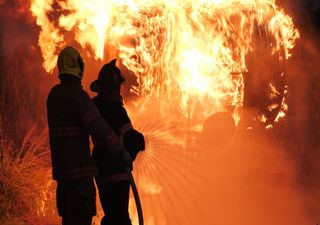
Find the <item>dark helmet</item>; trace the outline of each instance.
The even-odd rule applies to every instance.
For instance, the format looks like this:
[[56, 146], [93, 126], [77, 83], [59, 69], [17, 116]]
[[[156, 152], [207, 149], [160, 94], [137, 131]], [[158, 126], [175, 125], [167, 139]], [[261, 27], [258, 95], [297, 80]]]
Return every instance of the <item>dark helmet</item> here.
[[90, 86], [90, 89], [94, 92], [102, 92], [111, 93], [115, 90], [119, 90], [120, 92], [120, 87], [122, 83], [126, 80], [122, 77], [120, 69], [116, 66], [116, 59], [113, 59], [113, 60], [103, 66], [100, 71], [98, 75], [98, 79], [92, 82]]
[[80, 79], [84, 78], [83, 77], [84, 67], [84, 63], [83, 59], [78, 50], [71, 46], [68, 46], [62, 50], [59, 55], [58, 58], [57, 64], [58, 64], [59, 75], [64, 74], [69, 74], [77, 77]]

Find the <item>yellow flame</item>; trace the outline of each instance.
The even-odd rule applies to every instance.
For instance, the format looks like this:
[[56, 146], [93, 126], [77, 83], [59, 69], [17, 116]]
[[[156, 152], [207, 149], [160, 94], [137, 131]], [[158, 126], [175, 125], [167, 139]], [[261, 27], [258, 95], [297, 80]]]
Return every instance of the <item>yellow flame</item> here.
[[39, 42], [44, 60], [44, 66], [47, 71], [52, 71], [55, 65], [57, 51], [64, 45], [76, 41], [91, 55], [96, 59], [104, 59], [104, 53], [108, 51], [104, 46], [114, 46], [118, 51], [117, 55], [125, 66], [137, 76], [138, 86], [132, 87], [131, 91], [145, 97], [152, 97], [144, 99], [158, 99], [165, 112], [178, 105], [184, 115], [199, 115], [203, 118], [214, 112], [234, 110], [237, 122], [244, 95], [243, 80], [242, 74], [248, 69], [245, 58], [248, 52], [254, 49], [252, 42], [255, 26], [265, 26], [268, 32], [274, 38], [270, 42], [273, 54], [278, 51], [283, 51], [286, 59], [290, 57], [290, 52], [299, 36], [290, 16], [277, 6], [274, 0], [184, 0], [166, 1], [162, 0], [150, 1], [124, 0], [120, 1], [112, 0], [100, 0], [90, 1], [74, 0], [58, 1], [32, 0], [31, 10], [37, 19], [37, 23], [41, 28]]
[[281, 109], [278, 114], [275, 120], [275, 122], [279, 122], [280, 119], [284, 117], [285, 117], [286, 113], [288, 112], [287, 97], [288, 89], [287, 91], [288, 86], [286, 86], [285, 89], [284, 94], [284, 98], [282, 99], [281, 108]]
[[39, 38], [39, 45], [41, 49], [44, 60], [44, 67], [48, 72], [52, 70], [56, 65], [57, 57], [56, 53], [56, 49], [60, 47], [63, 41], [63, 36], [59, 34], [59, 30], [55, 28], [53, 24], [47, 16], [47, 12], [48, 13], [52, 12], [52, 8], [53, 0], [46, 1], [40, 0], [34, 0], [31, 5], [30, 11], [37, 17], [36, 21], [37, 25], [41, 27]]

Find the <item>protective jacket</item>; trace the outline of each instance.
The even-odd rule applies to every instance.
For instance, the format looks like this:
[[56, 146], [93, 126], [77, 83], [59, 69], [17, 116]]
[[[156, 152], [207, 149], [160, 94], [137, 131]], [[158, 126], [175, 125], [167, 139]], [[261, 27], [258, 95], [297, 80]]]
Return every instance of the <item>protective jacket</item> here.
[[[127, 113], [123, 105], [121, 95], [117, 98], [109, 98], [105, 96], [98, 95], [98, 96], [93, 98], [93, 102], [95, 103], [98, 108], [101, 115], [106, 121], [118, 136], [123, 136], [123, 143], [125, 148], [129, 153], [133, 161], [135, 159], [138, 152], [145, 149], [144, 137], [141, 133], [134, 129], [129, 118]], [[99, 168], [99, 172], [100, 176], [108, 176], [123, 172], [125, 172], [123, 168], [119, 163], [114, 161], [109, 155], [100, 148], [95, 146], [93, 153], [94, 158]]]
[[89, 133], [95, 141], [97, 146], [102, 145], [105, 150], [109, 148], [113, 149], [120, 145], [118, 138], [109, 126], [108, 126], [100, 115], [96, 107], [86, 92], [82, 89], [81, 80], [73, 76], [67, 75], [60, 75], [61, 83], [53, 87], [48, 96], [47, 103], [47, 112], [49, 128], [49, 133], [53, 171], [53, 179], [73, 179], [83, 177], [91, 177], [97, 175], [97, 169], [90, 155], [89, 140]]

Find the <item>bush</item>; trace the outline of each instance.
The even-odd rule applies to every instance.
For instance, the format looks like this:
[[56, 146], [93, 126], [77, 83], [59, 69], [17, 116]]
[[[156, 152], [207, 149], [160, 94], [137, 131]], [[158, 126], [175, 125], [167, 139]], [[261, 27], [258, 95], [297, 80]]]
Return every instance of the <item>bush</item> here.
[[53, 224], [58, 218], [56, 214], [55, 199], [55, 184], [52, 179], [51, 174], [51, 167], [49, 151], [48, 149], [47, 132], [36, 136], [34, 127], [26, 136], [22, 144], [18, 148], [14, 148], [12, 143], [2, 141], [0, 145], [0, 224], [42, 224]]

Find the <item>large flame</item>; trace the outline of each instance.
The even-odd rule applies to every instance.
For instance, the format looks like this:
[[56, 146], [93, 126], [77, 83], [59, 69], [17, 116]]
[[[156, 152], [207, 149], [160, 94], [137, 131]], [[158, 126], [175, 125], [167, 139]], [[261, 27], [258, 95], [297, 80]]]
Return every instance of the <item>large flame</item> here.
[[39, 42], [44, 60], [44, 68], [49, 72], [54, 69], [58, 52], [64, 45], [77, 42], [92, 56], [96, 59], [104, 59], [104, 53], [109, 51], [104, 46], [112, 46], [118, 49], [117, 57], [121, 59], [123, 64], [137, 76], [138, 87], [132, 87], [132, 91], [139, 95], [162, 99], [170, 99], [161, 103], [163, 109], [167, 110], [178, 105], [185, 116], [193, 109], [193, 114], [202, 117], [218, 111], [228, 111], [232, 109], [235, 115], [239, 114], [239, 108], [243, 101], [243, 74], [246, 70], [245, 55], [253, 49], [252, 40], [255, 27], [263, 25], [274, 38], [270, 42], [272, 49], [270, 55], [283, 50], [286, 59], [290, 57], [290, 51], [294, 46], [299, 34], [295, 28], [291, 18], [280, 8], [276, 5], [274, 0], [201, 0], [195, 1], [187, 0], [165, 1], [106, 0], [84, 1], [78, 0], [56, 1], [32, 0], [31, 10], [41, 28]]

